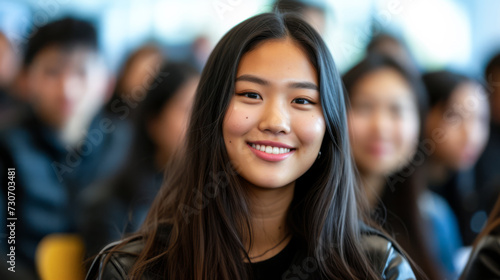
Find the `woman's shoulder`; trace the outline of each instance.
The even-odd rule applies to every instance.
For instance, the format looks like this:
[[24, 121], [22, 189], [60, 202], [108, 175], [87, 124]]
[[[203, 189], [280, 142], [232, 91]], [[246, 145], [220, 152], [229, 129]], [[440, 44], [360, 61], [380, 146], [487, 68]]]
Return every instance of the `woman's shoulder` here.
[[400, 279], [417, 279], [408, 260], [404, 255], [404, 254], [394, 242], [385, 234], [373, 228], [363, 224], [361, 228], [361, 242], [363, 243], [363, 247], [371, 262], [374, 268], [382, 275], [382, 279], [389, 279], [393, 280]]
[[[416, 278], [409, 263], [397, 246], [385, 235], [381, 232], [373, 228], [363, 225], [361, 239], [365, 251], [371, 261], [373, 266], [382, 275], [382, 279], [398, 280], [401, 279], [416, 279]], [[112, 243], [105, 247], [93, 262], [85, 280], [116, 279], [129, 279], [128, 274], [135, 262], [138, 255], [144, 248], [144, 242], [140, 237], [123, 243], [125, 241], [120, 241]]]
[[[86, 276], [86, 280], [114, 279], [118, 280], [125, 279], [129, 279], [128, 275], [139, 255], [145, 249], [145, 243], [142, 237], [139, 236], [134, 238], [118, 241], [110, 244], [105, 247], [94, 260]], [[160, 224], [157, 229], [157, 234], [162, 242], [168, 243], [172, 227], [170, 224]]]
[[135, 262], [137, 257], [144, 247], [144, 242], [140, 237], [122, 244], [125, 241], [118, 241], [110, 244], [105, 247], [94, 260], [89, 271], [87, 272], [86, 280], [115, 279], [119, 280], [124, 279], [129, 279], [128, 274]]

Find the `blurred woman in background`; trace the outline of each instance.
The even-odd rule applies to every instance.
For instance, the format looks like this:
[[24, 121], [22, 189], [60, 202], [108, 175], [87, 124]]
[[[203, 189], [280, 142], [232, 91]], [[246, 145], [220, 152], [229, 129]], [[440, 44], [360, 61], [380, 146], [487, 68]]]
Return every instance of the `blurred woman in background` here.
[[[373, 53], [368, 56], [344, 75], [344, 81], [351, 103], [349, 111], [349, 128], [353, 153], [359, 172], [359, 181], [363, 186], [374, 216], [385, 225], [386, 230], [395, 234], [397, 240], [423, 270], [430, 279], [443, 279], [444, 275], [449, 276], [455, 274], [454, 267], [447, 267], [449, 255], [433, 250], [435, 242], [448, 242], [444, 239], [436, 239], [439, 227], [430, 223], [434, 213], [429, 213], [421, 207], [427, 196], [425, 180], [421, 180], [421, 171], [419, 167], [422, 163], [422, 155], [417, 153], [421, 130], [427, 106], [427, 100], [424, 88], [419, 77], [392, 58], [381, 54]], [[384, 206], [388, 210], [386, 215]]]
[[[126, 60], [118, 76], [114, 92], [106, 107], [108, 112], [116, 115], [121, 119], [129, 118], [136, 110], [137, 105], [144, 97], [145, 92], [149, 90], [152, 83], [157, 75], [163, 61], [165, 61], [165, 57], [161, 48], [154, 44], [146, 44], [133, 51]], [[129, 107], [126, 111], [124, 106]]]
[[496, 197], [484, 197], [482, 193], [475, 188], [476, 177], [473, 167], [484, 149], [489, 135], [489, 108], [488, 99], [484, 87], [476, 81], [465, 76], [448, 71], [439, 71], [426, 74], [423, 78], [430, 98], [430, 109], [426, 122], [425, 132], [426, 138], [433, 139], [434, 150], [430, 153], [426, 163], [429, 183], [430, 188], [443, 196], [447, 200], [459, 219], [460, 229], [467, 245], [471, 243], [483, 226], [487, 218], [487, 212], [483, 211], [483, 215], [478, 215], [485, 206], [491, 209]]
[[84, 200], [86, 210], [82, 222], [88, 255], [96, 255], [105, 244], [121, 238], [123, 234], [133, 232], [138, 229], [145, 217], [154, 198], [162, 183], [164, 168], [175, 152], [183, 146], [184, 138], [194, 96], [199, 78], [197, 70], [188, 64], [171, 62], [163, 65], [144, 100], [139, 104], [138, 111], [134, 118], [134, 136], [132, 150], [122, 171], [112, 181], [100, 182], [86, 192]]

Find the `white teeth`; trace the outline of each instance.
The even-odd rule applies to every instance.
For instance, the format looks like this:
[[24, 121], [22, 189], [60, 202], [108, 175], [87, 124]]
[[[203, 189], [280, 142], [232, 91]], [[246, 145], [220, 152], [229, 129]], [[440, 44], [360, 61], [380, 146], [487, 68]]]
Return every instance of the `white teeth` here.
[[278, 154], [289, 153], [291, 150], [287, 148], [277, 147], [268, 146], [264, 145], [255, 144], [251, 144], [251, 147], [257, 150], [271, 154]]

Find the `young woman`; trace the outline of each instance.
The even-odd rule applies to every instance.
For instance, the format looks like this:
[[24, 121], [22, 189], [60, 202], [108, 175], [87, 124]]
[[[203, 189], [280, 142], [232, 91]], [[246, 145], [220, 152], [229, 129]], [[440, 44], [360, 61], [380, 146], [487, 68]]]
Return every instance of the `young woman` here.
[[488, 189], [480, 189], [481, 185], [476, 185], [477, 177], [473, 168], [487, 143], [489, 135], [489, 108], [488, 97], [484, 88], [479, 82], [460, 74], [448, 71], [438, 71], [425, 74], [423, 79], [430, 97], [430, 108], [426, 123], [426, 138], [432, 139], [434, 135], [443, 135], [439, 137], [434, 137], [435, 151], [429, 157], [427, 162], [430, 187], [447, 199], [459, 219], [460, 229], [466, 245], [470, 245], [481, 230], [486, 220], [486, 213], [491, 212], [498, 194], [494, 185]]
[[304, 21], [293, 15], [262, 14], [242, 22], [227, 33], [213, 51], [204, 70], [198, 87], [187, 136], [185, 155], [174, 163], [175, 172], [170, 172], [144, 224], [137, 234], [105, 249], [90, 270], [87, 279], [126, 279], [281, 279], [415, 279], [407, 260], [396, 245], [379, 232], [364, 225], [362, 212], [358, 210], [356, 186], [350, 152], [345, 104], [340, 78], [328, 49], [317, 32]]
[[421, 207], [427, 183], [421, 177], [422, 152], [417, 153], [420, 136], [427, 106], [427, 100], [424, 86], [419, 77], [392, 58], [377, 53], [369, 55], [345, 74], [343, 78], [351, 104], [348, 114], [349, 118], [349, 130], [354, 159], [359, 171], [359, 181], [365, 192], [374, 218], [381, 220], [387, 230], [395, 234], [397, 240], [423, 270], [430, 279], [443, 279], [445, 274], [444, 262], [449, 261], [445, 258], [441, 259], [432, 250], [432, 242], [435, 238], [433, 229], [427, 220], [428, 216]]
[[133, 125], [133, 145], [125, 165], [117, 175], [110, 180], [97, 182], [90, 188], [86, 190], [81, 202], [83, 206], [82, 231], [88, 256], [94, 256], [107, 244], [121, 238], [122, 234], [135, 232], [142, 223], [161, 185], [166, 164], [172, 157], [175, 151], [183, 146], [185, 136], [194, 96], [199, 79], [199, 72], [187, 63], [179, 62], [167, 62], [160, 68], [157, 76], [153, 77], [155, 82], [144, 98], [139, 104], [131, 121]]

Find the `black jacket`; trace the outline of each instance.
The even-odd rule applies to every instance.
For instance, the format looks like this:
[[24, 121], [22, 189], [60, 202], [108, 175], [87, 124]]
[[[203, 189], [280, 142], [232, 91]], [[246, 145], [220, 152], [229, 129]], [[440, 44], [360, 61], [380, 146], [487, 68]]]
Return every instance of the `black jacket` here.
[[500, 279], [500, 231], [486, 236], [481, 239], [476, 247], [471, 254], [469, 261], [462, 275], [462, 280], [475, 279], [480, 279], [484, 280], [495, 279]]
[[97, 115], [89, 125], [87, 135], [75, 146], [66, 145], [60, 138], [57, 132], [43, 123], [31, 109], [26, 116], [0, 131], [0, 189], [0, 218], [0, 262], [5, 263], [7, 249], [11, 247], [6, 241], [8, 220], [6, 220], [8, 207], [13, 205], [7, 205], [7, 168], [15, 168], [15, 217], [20, 217], [16, 222], [16, 268], [26, 267], [22, 269], [33, 271], [36, 275], [35, 257], [39, 242], [49, 234], [60, 233], [72, 233], [81, 232], [80, 220], [87, 215], [82, 209], [78, 200], [92, 182], [112, 176], [117, 172], [124, 161], [127, 142], [120, 132], [123, 124], [114, 121], [108, 126], [110, 120], [101, 114]]
[[[381, 233], [371, 228], [365, 227], [362, 238], [366, 252], [369, 256], [373, 266], [380, 274], [382, 279], [398, 280], [407, 279], [416, 279], [408, 261], [393, 243]], [[95, 259], [87, 275], [86, 280], [103, 279], [112, 279], [120, 280], [128, 279], [128, 273], [135, 261], [135, 255], [139, 254], [145, 244], [139, 239], [129, 243], [120, 249], [123, 253], [115, 253], [110, 256], [109, 260], [105, 265], [106, 252], [116, 246], [120, 241], [110, 244], [102, 250], [100, 256]], [[145, 277], [146, 280], [153, 279], [149, 277]]]

